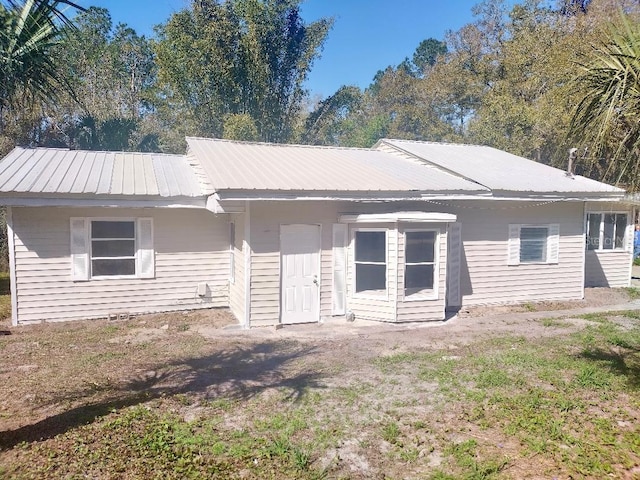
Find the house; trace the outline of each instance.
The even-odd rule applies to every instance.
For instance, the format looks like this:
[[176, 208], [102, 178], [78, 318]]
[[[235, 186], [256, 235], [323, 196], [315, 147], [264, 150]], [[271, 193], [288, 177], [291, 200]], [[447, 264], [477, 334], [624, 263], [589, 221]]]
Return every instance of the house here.
[[370, 149], [248, 143], [189, 137], [187, 155], [79, 151], [45, 148], [16, 148], [0, 162], [0, 203], [6, 205], [14, 323], [126, 316], [130, 314], [228, 306], [243, 327], [310, 322], [352, 314], [357, 318], [391, 322], [443, 320], [448, 311], [478, 304], [583, 299], [585, 286], [621, 287], [630, 285], [633, 205], [626, 202], [623, 190], [488, 147], [383, 139]]

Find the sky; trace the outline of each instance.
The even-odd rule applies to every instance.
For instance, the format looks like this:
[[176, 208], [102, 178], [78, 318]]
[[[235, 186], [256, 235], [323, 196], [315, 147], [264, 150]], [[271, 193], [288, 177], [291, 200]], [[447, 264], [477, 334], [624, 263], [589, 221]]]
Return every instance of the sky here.
[[[456, 30], [473, 19], [472, 8], [480, 0], [304, 0], [301, 4], [302, 17], [307, 23], [323, 17], [334, 17], [335, 23], [325, 43], [321, 58], [317, 59], [310, 72], [306, 85], [312, 95], [324, 98], [332, 94], [342, 85], [355, 85], [361, 88], [369, 86], [376, 72], [390, 65], [396, 66], [406, 57], [411, 58], [420, 41], [431, 37], [442, 40], [448, 30]], [[153, 36], [153, 26], [167, 20], [171, 14], [184, 8], [189, 4], [189, 0], [76, 0], [83, 8], [93, 5], [109, 9], [114, 24], [125, 23], [136, 30], [138, 34]]]

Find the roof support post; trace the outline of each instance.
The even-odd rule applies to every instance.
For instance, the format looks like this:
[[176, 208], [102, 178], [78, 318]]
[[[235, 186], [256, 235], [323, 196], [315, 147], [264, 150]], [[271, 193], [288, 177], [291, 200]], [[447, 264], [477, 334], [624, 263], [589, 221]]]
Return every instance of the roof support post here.
[[13, 210], [11, 206], [6, 208], [5, 218], [7, 230], [9, 264], [10, 272], [10, 283], [11, 303], [12, 325], [17, 326], [18, 324], [17, 284], [16, 272], [15, 253], [15, 241], [13, 227]]
[[251, 316], [251, 261], [252, 257], [251, 238], [251, 217], [250, 202], [245, 200], [244, 225], [243, 254], [244, 260], [244, 295], [245, 299], [244, 316], [244, 328], [250, 328]]

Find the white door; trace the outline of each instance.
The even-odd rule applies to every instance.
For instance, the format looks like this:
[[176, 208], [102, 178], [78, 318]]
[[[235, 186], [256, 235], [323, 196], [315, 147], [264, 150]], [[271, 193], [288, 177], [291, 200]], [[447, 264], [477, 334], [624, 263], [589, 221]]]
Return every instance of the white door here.
[[282, 225], [280, 236], [281, 262], [281, 322], [285, 324], [319, 322], [319, 267], [320, 229], [319, 225]]

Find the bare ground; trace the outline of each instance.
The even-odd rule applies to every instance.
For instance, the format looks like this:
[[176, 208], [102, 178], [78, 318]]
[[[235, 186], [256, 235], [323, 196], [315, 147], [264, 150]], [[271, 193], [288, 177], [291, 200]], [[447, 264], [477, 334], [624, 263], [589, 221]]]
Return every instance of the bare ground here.
[[[319, 324], [245, 330], [226, 328], [237, 323], [225, 309], [143, 316], [125, 321], [92, 321], [12, 327], [5, 321], [0, 330], [10, 334], [0, 337], [0, 449], [0, 465], [17, 461], [16, 445], [49, 439], [122, 408], [184, 394], [203, 400], [223, 398], [243, 399], [268, 398], [285, 388], [292, 400], [310, 389], [358, 388], [359, 402], [376, 402], [373, 386], [386, 381], [373, 360], [381, 357], [431, 349], [450, 351], [453, 359], [460, 349], [480, 339], [507, 336], [529, 339], [560, 335], [581, 329], [590, 322], [576, 317], [579, 313], [640, 307], [624, 290], [587, 289], [585, 300], [506, 306], [486, 306], [469, 309], [446, 321], [419, 324], [391, 325], [357, 320], [352, 323], [335, 321]], [[318, 461], [329, 464], [337, 457], [347, 459], [352, 478], [368, 478], [380, 472], [379, 459], [363, 453], [363, 439], [356, 433]], [[401, 416], [403, 400], [416, 393], [410, 376], [397, 375], [390, 393]], [[529, 463], [521, 467], [516, 461], [512, 475], [534, 478], [535, 465]], [[429, 465], [439, 466], [442, 452], [426, 450], [420, 453]], [[199, 399], [180, 409], [186, 420], [197, 418]], [[409, 414], [419, 417], [429, 416], [433, 407], [426, 403], [420, 407], [412, 406]], [[563, 317], [563, 323], [552, 329], [545, 327], [540, 318]], [[514, 447], [509, 437], [491, 440], [505, 452]], [[339, 414], [351, 418], [363, 414], [358, 408], [351, 407]], [[440, 422], [456, 422], [454, 411], [449, 418], [440, 418]], [[403, 470], [395, 474], [410, 478], [411, 471]], [[431, 394], [429, 384], [423, 384], [424, 396]], [[234, 422], [249, 422], [248, 418], [235, 418]], [[482, 438], [483, 432], [468, 432]]]

